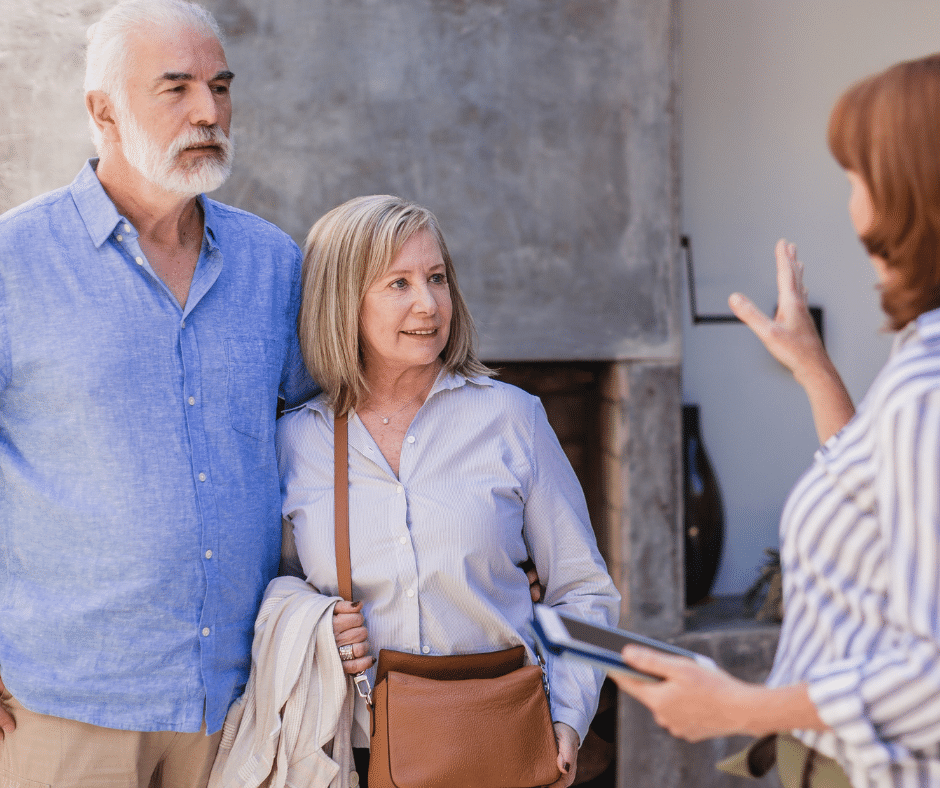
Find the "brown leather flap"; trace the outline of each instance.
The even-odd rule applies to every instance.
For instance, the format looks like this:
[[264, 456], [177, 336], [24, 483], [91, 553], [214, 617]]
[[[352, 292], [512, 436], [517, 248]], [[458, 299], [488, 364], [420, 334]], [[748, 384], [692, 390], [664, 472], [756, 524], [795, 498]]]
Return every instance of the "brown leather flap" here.
[[525, 665], [525, 648], [521, 645], [508, 649], [494, 652], [439, 656], [419, 655], [386, 649], [380, 650], [375, 679], [376, 685], [391, 671], [438, 680], [457, 680], [475, 678], [485, 679], [503, 676]]
[[[468, 679], [460, 681], [439, 681], [391, 671], [386, 678], [387, 720], [392, 721], [387, 732], [389, 765], [392, 782], [399, 788], [422, 788], [429, 785], [453, 787], [486, 785], [490, 788], [518, 788], [548, 785], [558, 779], [557, 752], [548, 706], [542, 686], [541, 668], [534, 664], [493, 679]], [[440, 742], [461, 742], [461, 754], [449, 751]]]

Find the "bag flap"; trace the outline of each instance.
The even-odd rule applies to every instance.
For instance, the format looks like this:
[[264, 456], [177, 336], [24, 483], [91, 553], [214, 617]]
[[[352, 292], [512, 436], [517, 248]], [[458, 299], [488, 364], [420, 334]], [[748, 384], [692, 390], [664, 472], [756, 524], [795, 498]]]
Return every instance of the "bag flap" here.
[[441, 681], [391, 671], [386, 676], [388, 762], [392, 781], [399, 788], [422, 788], [429, 785], [452, 786], [486, 785], [490, 788], [514, 788], [549, 785], [558, 779], [557, 749], [540, 666], [527, 666], [497, 678]]
[[387, 649], [380, 650], [375, 679], [376, 685], [391, 671], [438, 680], [458, 680], [474, 678], [497, 678], [520, 668], [525, 664], [526, 655], [524, 646], [519, 646], [495, 652], [439, 656], [419, 655]]

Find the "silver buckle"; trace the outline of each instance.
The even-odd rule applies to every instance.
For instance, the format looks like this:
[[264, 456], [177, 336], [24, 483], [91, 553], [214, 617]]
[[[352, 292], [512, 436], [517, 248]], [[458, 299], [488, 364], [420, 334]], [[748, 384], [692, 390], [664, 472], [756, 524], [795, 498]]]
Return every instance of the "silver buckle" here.
[[551, 698], [549, 678], [547, 665], [540, 650], [536, 649], [536, 654], [542, 673], [542, 681], [544, 690], [547, 698]]
[[363, 671], [353, 676], [357, 691], [360, 697], [364, 698], [369, 706], [372, 707], [372, 688], [368, 677]]

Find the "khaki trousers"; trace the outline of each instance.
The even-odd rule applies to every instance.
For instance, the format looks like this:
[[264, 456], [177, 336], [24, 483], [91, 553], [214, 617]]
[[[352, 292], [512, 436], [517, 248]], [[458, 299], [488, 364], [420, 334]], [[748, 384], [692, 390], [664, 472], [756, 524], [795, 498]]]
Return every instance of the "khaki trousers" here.
[[157, 732], [139, 732], [110, 729], [29, 711], [5, 692], [2, 701], [15, 719], [17, 729], [0, 741], [0, 788], [205, 788], [219, 744], [221, 732], [207, 737], [204, 731], [197, 733]]

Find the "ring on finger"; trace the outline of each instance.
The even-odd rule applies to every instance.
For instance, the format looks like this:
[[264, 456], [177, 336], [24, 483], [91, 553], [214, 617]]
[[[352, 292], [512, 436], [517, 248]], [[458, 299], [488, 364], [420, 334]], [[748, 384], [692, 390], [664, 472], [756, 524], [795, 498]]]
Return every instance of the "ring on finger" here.
[[355, 659], [354, 651], [353, 648], [354, 648], [352, 644], [347, 644], [338, 647], [339, 654], [342, 661], [350, 661]]

